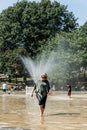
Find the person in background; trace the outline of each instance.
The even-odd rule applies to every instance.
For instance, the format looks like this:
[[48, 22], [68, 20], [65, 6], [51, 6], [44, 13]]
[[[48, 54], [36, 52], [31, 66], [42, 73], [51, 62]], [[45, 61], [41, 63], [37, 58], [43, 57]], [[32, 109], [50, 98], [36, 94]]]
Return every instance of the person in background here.
[[69, 98], [71, 98], [71, 85], [68, 84], [67, 86], [68, 94]]
[[33, 96], [34, 91], [36, 94], [37, 100], [38, 98], [38, 102], [40, 109], [40, 116], [43, 116], [45, 108], [47, 97], [47, 96], [49, 93], [50, 88], [49, 81], [46, 79], [48, 78], [46, 73], [42, 74], [41, 74], [40, 78], [40, 82], [39, 80], [37, 84], [36, 83], [32, 91], [31, 96], [32, 98]]
[[3, 94], [4, 93], [6, 93], [7, 89], [7, 84], [4, 82], [2, 85]]

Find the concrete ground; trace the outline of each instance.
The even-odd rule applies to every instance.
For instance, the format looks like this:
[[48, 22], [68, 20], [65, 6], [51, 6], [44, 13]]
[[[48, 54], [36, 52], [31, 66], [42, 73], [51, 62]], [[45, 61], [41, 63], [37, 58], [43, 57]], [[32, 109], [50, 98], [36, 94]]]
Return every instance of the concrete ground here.
[[87, 92], [83, 91], [85, 92], [72, 92], [72, 96], [70, 99], [67, 95], [67, 92], [53, 92], [53, 94], [48, 96], [44, 117], [40, 117], [39, 114], [39, 109], [37, 100], [35, 96], [35, 94], [33, 98], [30, 97], [30, 95], [20, 94], [14, 94], [16, 93], [8, 94], [0, 94], [0, 130], [87, 130]]

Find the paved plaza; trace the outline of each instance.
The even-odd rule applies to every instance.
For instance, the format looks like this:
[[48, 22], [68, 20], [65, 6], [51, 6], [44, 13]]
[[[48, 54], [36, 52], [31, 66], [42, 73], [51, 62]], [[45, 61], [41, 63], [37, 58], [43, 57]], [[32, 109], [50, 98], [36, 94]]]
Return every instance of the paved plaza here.
[[20, 94], [0, 94], [0, 130], [87, 130], [87, 92], [72, 92], [72, 97], [70, 100], [68, 96], [67, 97], [67, 92], [55, 92], [51, 95], [49, 95], [46, 106], [44, 117], [40, 117], [39, 114], [39, 110], [37, 101], [35, 96], [35, 94], [33, 98], [30, 97], [30, 95]]

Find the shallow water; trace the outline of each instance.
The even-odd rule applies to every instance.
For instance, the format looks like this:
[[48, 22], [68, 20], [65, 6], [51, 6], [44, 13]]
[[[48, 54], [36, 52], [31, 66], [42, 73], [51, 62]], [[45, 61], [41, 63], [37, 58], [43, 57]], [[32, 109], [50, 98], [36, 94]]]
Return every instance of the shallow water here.
[[49, 95], [47, 100], [46, 107], [44, 115], [45, 116], [41, 118], [39, 115], [39, 109], [36, 97], [35, 98], [35, 94], [33, 98], [30, 97], [30, 95], [20, 94], [1, 94], [0, 97], [0, 130], [41, 130], [87, 130], [87, 93], [78, 92], [74, 92], [72, 93], [72, 97], [73, 98], [69, 99], [66, 92], [62, 93], [63, 92], [55, 92], [51, 95]]

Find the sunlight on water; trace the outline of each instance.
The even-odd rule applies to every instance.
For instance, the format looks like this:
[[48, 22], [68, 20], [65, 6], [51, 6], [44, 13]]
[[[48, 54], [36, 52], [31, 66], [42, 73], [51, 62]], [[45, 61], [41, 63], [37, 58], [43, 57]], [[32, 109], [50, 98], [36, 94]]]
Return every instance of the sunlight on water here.
[[[12, 94], [8, 95], [9, 94], [4, 95], [0, 95], [0, 130], [3, 130], [3, 126], [4, 127], [8, 130], [7, 127], [10, 130], [18, 130], [19, 127], [19, 130], [25, 129], [23, 130], [69, 130], [67, 129], [74, 130], [87, 130], [87, 94], [81, 93], [76, 93], [72, 94], [72, 99], [69, 99], [66, 92], [61, 94], [59, 93], [61, 92], [54, 92], [53, 94], [48, 96], [46, 107], [45, 114], [43, 118], [40, 118], [39, 113], [39, 109], [37, 100], [35, 96], [35, 94], [33, 98], [30, 97], [30, 95], [21, 94], [21, 95], [16, 94]], [[4, 129], [5, 130], [5, 128]]]

